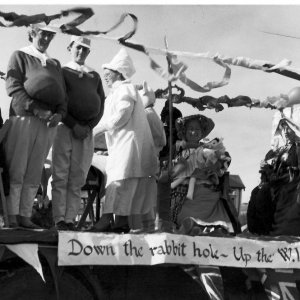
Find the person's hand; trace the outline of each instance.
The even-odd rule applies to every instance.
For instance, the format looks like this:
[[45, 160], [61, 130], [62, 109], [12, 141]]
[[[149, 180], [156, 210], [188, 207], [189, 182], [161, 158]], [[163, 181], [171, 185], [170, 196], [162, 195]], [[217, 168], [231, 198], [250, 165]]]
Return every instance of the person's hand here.
[[90, 131], [90, 128], [88, 126], [84, 126], [77, 124], [73, 127], [73, 136], [77, 139], [83, 140], [84, 139], [87, 137]]
[[34, 116], [38, 117], [39, 119], [43, 121], [48, 122], [52, 116], [52, 112], [49, 110], [47, 110], [35, 108], [33, 111]]
[[58, 113], [53, 114], [50, 118], [49, 117], [48, 127], [55, 127], [57, 126], [60, 121], [61, 123], [62, 117], [62, 115]]
[[173, 179], [181, 173], [186, 167], [186, 160], [182, 159], [179, 159], [173, 167], [172, 167], [170, 175], [172, 179]]
[[182, 150], [186, 149], [186, 141], [182, 140], [177, 140], [175, 144], [176, 150], [178, 153], [181, 149]]

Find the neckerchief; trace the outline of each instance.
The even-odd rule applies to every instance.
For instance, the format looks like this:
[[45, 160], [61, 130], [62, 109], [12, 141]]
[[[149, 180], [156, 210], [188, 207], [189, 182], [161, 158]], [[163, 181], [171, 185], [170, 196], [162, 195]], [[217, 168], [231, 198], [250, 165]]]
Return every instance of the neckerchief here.
[[27, 54], [28, 54], [37, 58], [41, 61], [42, 66], [44, 67], [48, 64], [46, 64], [47, 59], [51, 59], [47, 52], [42, 53], [36, 49], [33, 45], [29, 45], [31, 46], [24, 47], [19, 50]]
[[79, 72], [79, 78], [82, 78], [83, 76], [83, 74], [85, 74], [89, 77], [94, 77], [93, 74], [89, 74], [89, 73], [94, 71], [95, 70], [86, 65], [80, 65], [77, 63], [73, 61], [71, 61], [64, 65], [64, 66]]

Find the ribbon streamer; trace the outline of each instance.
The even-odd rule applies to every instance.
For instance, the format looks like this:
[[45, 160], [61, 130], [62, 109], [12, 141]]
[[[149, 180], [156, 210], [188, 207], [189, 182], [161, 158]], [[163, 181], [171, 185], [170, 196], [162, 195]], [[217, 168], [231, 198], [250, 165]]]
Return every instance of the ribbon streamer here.
[[16, 26], [17, 27], [26, 26], [26, 27], [32, 24], [34, 24], [44, 22], [48, 25], [52, 20], [60, 18], [62, 15], [62, 13], [57, 14], [49, 16], [48, 16], [44, 14], [38, 14], [30, 16], [24, 15], [19, 15], [13, 12], [5, 13], [0, 11], [0, 17], [2, 17], [6, 22], [5, 23], [1, 21], [0, 22], [0, 26], [3, 27], [12, 27]]
[[[144, 53], [149, 57], [151, 68], [158, 74], [165, 79], [172, 81], [180, 80], [181, 82], [198, 92], [207, 92], [215, 88], [221, 87], [229, 83], [231, 72], [229, 65], [231, 65], [260, 70], [271, 73], [272, 72], [298, 80], [300, 80], [300, 69], [289, 68], [291, 61], [284, 60], [278, 64], [273, 64], [267, 61], [254, 59], [243, 57], [230, 57], [219, 54], [212, 55], [208, 52], [204, 53], [197, 53], [178, 51], [172, 51], [164, 49], [145, 47], [144, 45], [131, 43], [126, 41], [136, 33], [138, 20], [136, 16], [132, 14], [126, 13], [121, 16], [119, 21], [109, 29], [105, 31], [82, 31], [76, 27], [81, 24], [91, 17], [95, 13], [89, 8], [72, 8], [74, 9], [65, 10], [58, 14], [48, 16], [44, 14], [38, 14], [30, 16], [24, 15], [19, 15], [13, 12], [5, 13], [0, 11], [0, 16], [9, 23], [7, 25], [0, 21], [0, 26], [4, 27], [21, 26], [28, 26], [32, 24], [43, 22], [49, 24], [52, 20], [73, 14], [79, 14], [79, 17], [57, 28], [59, 32], [75, 35], [88, 35], [95, 38], [100, 37], [117, 41], [124, 46], [131, 48]], [[180, 68], [178, 68], [177, 57], [179, 56], [200, 59], [208, 59], [212, 60], [216, 63], [225, 68], [225, 72], [223, 78], [220, 82], [209, 82], [202, 87], [187, 77], [185, 73], [187, 66], [180, 62]], [[172, 67], [178, 71], [171, 75], [160, 66], [151, 58], [150, 54], [156, 54], [167, 55], [171, 57]], [[132, 30], [121, 37], [117, 38], [107, 36], [107, 33], [111, 32], [122, 24], [127, 16], [131, 17], [134, 25]]]
[[163, 78], [169, 81], [175, 81], [179, 79], [180, 81], [189, 87], [193, 90], [204, 93], [204, 92], [208, 92], [215, 88], [221, 87], [229, 83], [230, 75], [231, 75], [231, 71], [227, 64], [224, 63], [217, 58], [213, 60], [218, 64], [225, 68], [225, 73], [222, 80], [219, 82], [209, 82], [205, 85], [203, 87], [199, 85], [195, 82], [188, 78], [185, 73], [188, 67], [182, 62], [177, 60], [177, 56], [172, 54], [168, 52], [165, 52], [168, 57], [170, 57], [171, 65], [172, 71], [173, 69], [173, 74], [170, 74], [155, 62], [151, 57], [147, 48], [140, 44], [136, 44], [128, 42], [121, 38], [119, 40], [120, 44], [138, 51], [142, 52], [148, 56], [150, 60], [150, 67], [158, 74]]
[[[223, 104], [225, 104], [229, 107], [240, 107], [242, 106], [250, 108], [254, 107], [261, 108], [265, 108], [276, 109], [281, 110], [289, 105], [289, 99], [288, 95], [284, 94], [277, 96], [268, 97], [264, 100], [260, 100], [243, 95], [231, 98], [226, 95], [216, 98], [208, 95], [198, 98], [186, 97], [183, 89], [176, 85], [172, 88], [176, 88], [179, 94], [172, 92], [172, 103], [178, 104], [184, 102], [191, 105], [201, 111], [203, 111], [206, 109], [215, 109], [216, 112], [222, 111], [224, 108]], [[167, 88], [163, 90], [159, 89], [155, 91], [155, 97], [158, 98], [168, 99], [168, 90]]]
[[[272, 64], [271, 62], [263, 60], [253, 59], [245, 57], [231, 57], [219, 54], [219, 53], [213, 55], [208, 52], [202, 53], [198, 53], [179, 51], [172, 51], [168, 50], [168, 53], [173, 56], [178, 56], [191, 58], [196, 59], [206, 59], [213, 60], [217, 59], [223, 62], [224, 64], [237, 66], [247, 68], [265, 71], [266, 72], [274, 72], [280, 75], [288, 77], [293, 79], [300, 80], [300, 69], [296, 68], [289, 68], [291, 61], [285, 59], [277, 64]], [[146, 47], [148, 52], [154, 54], [166, 55], [166, 50], [164, 49]], [[289, 64], [285, 64], [282, 62], [288, 62]]]
[[[231, 74], [231, 69], [224, 63], [220, 60], [218, 59], [214, 59], [215, 63], [216, 63], [225, 68], [225, 72], [223, 78], [220, 82], [209, 82], [204, 86], [202, 87], [188, 78], [186, 76], [184, 72], [184, 71], [179, 74], [179, 78], [181, 82], [185, 84], [195, 91], [205, 93], [203, 92], [208, 92], [215, 88], [221, 87], [228, 84]], [[176, 65], [172, 64], [174, 70], [175, 69], [176, 71]]]
[[44, 22], [48, 25], [52, 20], [59, 19], [62, 17], [66, 17], [73, 13], [80, 14], [80, 16], [66, 24], [62, 25], [68, 27], [76, 27], [84, 22], [94, 14], [93, 10], [89, 8], [74, 8], [72, 9], [64, 10], [60, 13], [48, 16], [44, 14], [29, 15], [20, 15], [14, 12], [5, 13], [0, 11], [0, 16], [6, 21], [6, 24], [0, 21], [0, 26], [5, 27], [18, 27], [25, 26], [27, 27], [32, 24], [40, 23]]

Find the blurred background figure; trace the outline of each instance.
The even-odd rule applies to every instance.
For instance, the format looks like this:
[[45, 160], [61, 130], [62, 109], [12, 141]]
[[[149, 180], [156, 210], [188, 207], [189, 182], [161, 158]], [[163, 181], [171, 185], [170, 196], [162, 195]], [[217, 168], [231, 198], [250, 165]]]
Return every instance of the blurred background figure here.
[[270, 183], [270, 177], [274, 168], [263, 160], [259, 172], [261, 176], [259, 185], [252, 190], [250, 199], [248, 204], [247, 213], [247, 223], [248, 229], [251, 233], [261, 235], [269, 235], [272, 228], [273, 218], [275, 209], [272, 194], [272, 189]]

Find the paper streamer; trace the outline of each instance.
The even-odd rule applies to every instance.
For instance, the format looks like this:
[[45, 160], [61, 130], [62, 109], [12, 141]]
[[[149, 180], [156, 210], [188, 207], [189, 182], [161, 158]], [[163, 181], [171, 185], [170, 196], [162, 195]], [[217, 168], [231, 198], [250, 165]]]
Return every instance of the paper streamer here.
[[[195, 98], [185, 96], [185, 91], [181, 88], [176, 85], [172, 88], [176, 88], [179, 93], [180, 94], [176, 94], [176, 92], [172, 92], [172, 102], [178, 104], [184, 102], [189, 104], [201, 111], [208, 109], [215, 109], [216, 112], [222, 111], [224, 108], [223, 104], [225, 104], [229, 107], [240, 107], [242, 106], [250, 108], [254, 107], [261, 108], [279, 109], [280, 110], [291, 106], [289, 98], [287, 94], [281, 94], [278, 96], [267, 97], [265, 100], [261, 100], [247, 96], [241, 95], [231, 98], [226, 95], [217, 98], [208, 95], [203, 97]], [[155, 91], [155, 97], [158, 98], [168, 99], [168, 89], [159, 89]]]
[[[58, 14], [48, 16], [44, 14], [39, 14], [30, 16], [24, 15], [19, 15], [13, 12], [8, 13], [0, 12], [0, 15], [7, 23], [0, 22], [0, 26], [8, 27], [17, 26], [28, 26], [31, 24], [42, 22], [49, 24], [52, 20], [73, 14], [79, 14], [79, 16], [70, 22], [60, 26], [57, 30], [63, 33], [75, 35], [88, 35], [92, 38], [104, 38], [117, 41], [124, 46], [142, 52], [148, 56], [150, 61], [150, 66], [155, 72], [168, 81], [175, 81], [179, 79], [181, 82], [198, 92], [207, 92], [215, 88], [221, 87], [229, 83], [231, 72], [229, 65], [239, 66], [241, 67], [260, 70], [267, 72], [272, 72], [298, 80], [300, 80], [300, 69], [290, 68], [291, 61], [285, 59], [277, 64], [273, 64], [267, 61], [254, 59], [243, 57], [230, 57], [217, 53], [213, 55], [208, 52], [204, 53], [198, 53], [179, 51], [171, 51], [166, 49], [152, 48], [126, 41], [134, 35], [137, 29], [138, 19], [135, 15], [128, 13], [123, 14], [120, 18], [118, 22], [109, 29], [105, 31], [82, 31], [76, 27], [81, 24], [91, 17], [95, 13], [89, 8], [74, 8], [69, 10], [65, 10]], [[209, 82], [203, 86], [200, 85], [188, 78], [185, 73], [188, 67], [181, 62], [178, 69], [177, 56], [200, 59], [209, 59], [225, 68], [225, 72], [221, 81]], [[127, 17], [130, 17], [133, 21], [133, 29], [121, 37], [109, 37], [106, 35], [121, 25]], [[171, 57], [172, 69], [175, 70], [174, 74], [169, 74], [151, 58], [150, 54], [158, 54]]]

